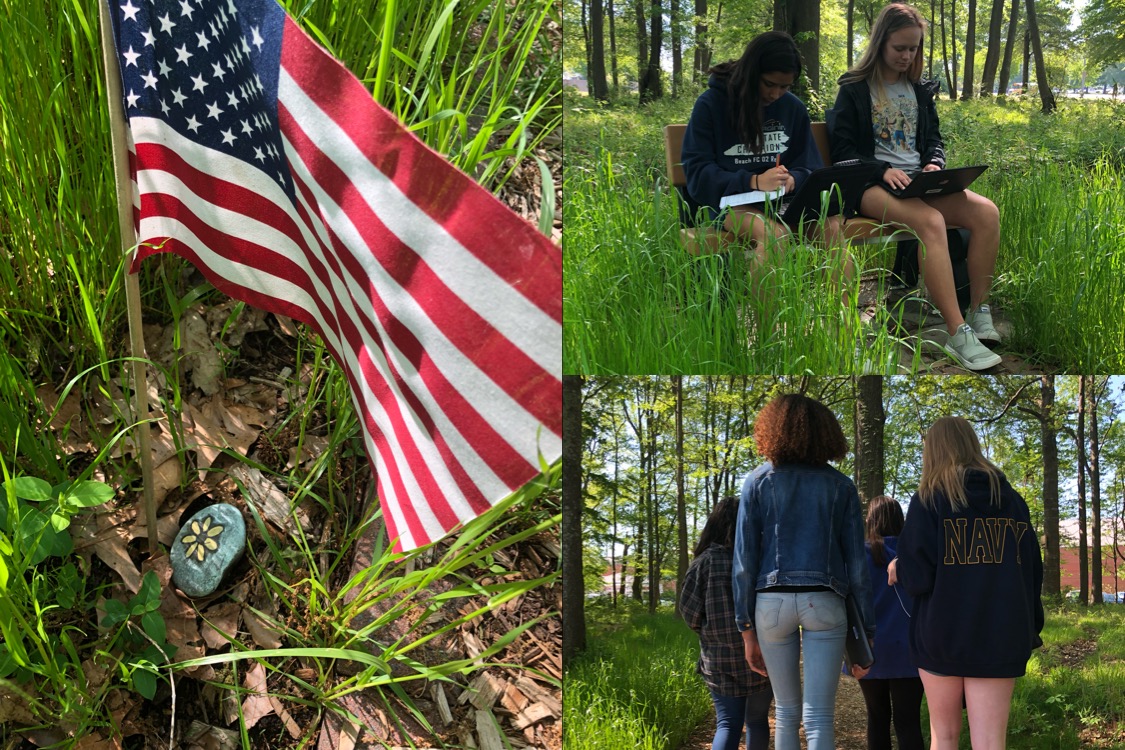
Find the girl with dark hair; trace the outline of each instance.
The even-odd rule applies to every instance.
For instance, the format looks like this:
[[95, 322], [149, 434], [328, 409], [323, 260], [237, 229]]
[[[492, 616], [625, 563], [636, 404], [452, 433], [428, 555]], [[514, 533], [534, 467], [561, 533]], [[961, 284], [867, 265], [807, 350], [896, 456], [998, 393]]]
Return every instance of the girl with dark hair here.
[[[713, 220], [721, 219], [724, 229], [752, 240], [759, 262], [765, 262], [767, 236], [779, 245], [790, 235], [786, 225], [765, 215], [761, 204], [734, 206], [723, 213], [719, 202], [726, 196], [757, 190], [769, 192], [784, 187], [787, 193], [796, 190], [810, 173], [824, 165], [811, 133], [811, 124], [806, 106], [790, 90], [802, 72], [801, 57], [794, 41], [787, 33], [772, 31], [753, 38], [738, 61], [729, 61], [710, 68], [709, 88], [697, 99], [683, 140], [682, 159], [689, 194], [698, 204], [707, 207]], [[826, 244], [843, 248], [840, 216], [829, 217], [825, 224]], [[851, 261], [846, 259], [844, 273], [850, 277]]]
[[1040, 634], [1045, 622], [1041, 596], [1043, 574], [1041, 548], [1025, 502], [997, 466], [984, 457], [977, 434], [963, 417], [942, 417], [935, 421], [925, 435], [921, 477], [898, 541], [898, 556], [888, 564], [888, 581], [897, 582], [915, 599], [910, 626], [910, 649], [924, 686], [930, 718], [931, 750], [957, 750], [962, 726], [962, 706], [966, 708], [973, 750], [1004, 750], [1010, 707], [1016, 677], [1024, 675], [1032, 650], [1042, 645]]
[[[987, 300], [994, 273], [1000, 238], [999, 211], [991, 200], [968, 190], [933, 197], [901, 199], [891, 194], [883, 185], [899, 190], [911, 182], [910, 172], [939, 170], [947, 164], [932, 90], [920, 81], [926, 21], [920, 12], [907, 4], [893, 3], [884, 7], [873, 24], [867, 49], [856, 64], [841, 78], [835, 106], [826, 114], [833, 162], [858, 159], [877, 165], [879, 178], [862, 194], [859, 213], [881, 222], [893, 222], [907, 226], [918, 235], [920, 262], [929, 296], [945, 322], [947, 337], [938, 344], [961, 365], [971, 370], [983, 370], [1001, 363], [1001, 357], [982, 344], [1000, 342]], [[947, 224], [968, 228], [971, 233], [968, 251], [971, 305], [965, 318], [957, 300], [946, 230]]]
[[923, 692], [923, 686], [909, 654], [908, 641], [910, 614], [913, 603], [909, 596], [887, 583], [887, 564], [896, 554], [897, 538], [904, 525], [903, 509], [895, 499], [884, 495], [872, 499], [869, 504], [866, 525], [867, 563], [874, 590], [874, 608], [877, 637], [874, 644], [875, 662], [859, 683], [867, 708], [867, 750], [890, 750], [892, 720], [899, 750], [924, 750], [920, 720], [920, 709]]
[[[760, 411], [753, 432], [758, 451], [768, 460], [744, 480], [738, 516], [733, 565], [734, 613], [743, 636], [746, 659], [757, 673], [769, 675], [776, 702], [775, 750], [798, 750], [798, 730], [803, 721], [809, 750], [828, 750], [835, 747], [833, 723], [836, 692], [844, 653], [847, 619], [844, 599], [850, 592], [857, 600], [868, 639], [875, 637], [871, 584], [864, 555], [863, 526], [858, 493], [852, 480], [827, 464], [845, 457], [849, 448], [836, 417], [825, 405], [804, 395], [791, 394], [778, 397]], [[800, 679], [803, 650], [804, 682]]]
[[773, 696], [768, 679], [753, 672], [744, 658], [742, 640], [735, 623], [731, 586], [731, 566], [738, 498], [733, 496], [721, 499], [708, 518], [694, 551], [694, 559], [687, 572], [680, 598], [680, 609], [685, 622], [700, 638], [700, 654], [697, 667], [711, 693], [716, 712], [716, 731], [712, 746], [713, 750], [738, 750], [743, 725], [746, 729], [746, 750], [769, 750], [768, 710]]

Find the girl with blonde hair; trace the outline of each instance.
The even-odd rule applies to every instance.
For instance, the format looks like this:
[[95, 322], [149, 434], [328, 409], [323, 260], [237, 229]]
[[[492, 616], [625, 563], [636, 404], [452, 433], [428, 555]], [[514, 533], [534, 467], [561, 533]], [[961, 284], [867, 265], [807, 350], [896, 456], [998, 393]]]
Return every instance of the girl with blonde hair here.
[[[878, 166], [876, 181], [863, 193], [858, 213], [875, 220], [907, 225], [919, 238], [920, 265], [930, 297], [945, 322], [947, 338], [937, 343], [960, 364], [970, 370], [988, 369], [1000, 363], [1002, 358], [983, 345], [1000, 342], [987, 301], [994, 273], [1000, 238], [998, 209], [991, 200], [968, 190], [945, 195], [900, 199], [884, 188], [902, 189], [911, 182], [910, 174], [945, 168], [946, 160], [933, 93], [921, 80], [926, 22], [920, 11], [908, 5], [893, 2], [882, 9], [871, 30], [869, 45], [857, 63], [842, 77], [835, 105], [826, 115], [833, 162], [856, 159]], [[964, 318], [957, 299], [946, 231], [948, 224], [969, 229], [968, 270], [970, 281], [970, 309]]]
[[1040, 595], [1043, 571], [1038, 535], [1030, 522], [1028, 506], [999, 469], [983, 455], [978, 437], [967, 420], [958, 416], [937, 419], [925, 435], [922, 472], [918, 492], [913, 496], [898, 543], [897, 556], [887, 567], [889, 583], [899, 582], [914, 601], [910, 630], [910, 651], [923, 683], [930, 715], [931, 750], [957, 750], [964, 704], [967, 709], [973, 750], [1000, 750], [1005, 747], [1007, 725], [1015, 679], [1024, 674], [1032, 649], [1040, 646], [1044, 615]]

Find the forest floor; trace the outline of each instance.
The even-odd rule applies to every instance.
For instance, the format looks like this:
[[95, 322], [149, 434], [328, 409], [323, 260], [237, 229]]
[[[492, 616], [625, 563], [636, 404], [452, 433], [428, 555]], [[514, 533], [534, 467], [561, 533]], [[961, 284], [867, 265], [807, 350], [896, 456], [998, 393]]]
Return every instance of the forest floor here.
[[[837, 695], [834, 727], [835, 731], [835, 747], [839, 750], [866, 750], [866, 710], [862, 694], [856, 680], [841, 674]], [[678, 750], [710, 750], [715, 728], [714, 713], [706, 721], [698, 726], [689, 739]], [[771, 704], [770, 726], [772, 739], [774, 735], [775, 721]], [[804, 733], [802, 728], [801, 736], [804, 743]], [[739, 748], [745, 748], [744, 740]]]

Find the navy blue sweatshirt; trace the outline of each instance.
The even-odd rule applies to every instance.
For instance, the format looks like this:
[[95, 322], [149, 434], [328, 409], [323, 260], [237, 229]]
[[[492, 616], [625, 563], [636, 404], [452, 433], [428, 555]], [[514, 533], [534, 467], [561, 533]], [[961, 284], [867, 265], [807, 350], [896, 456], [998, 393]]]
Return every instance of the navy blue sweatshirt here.
[[917, 678], [918, 672], [911, 659], [908, 642], [910, 621], [914, 602], [899, 583], [894, 587], [888, 586], [887, 563], [897, 555], [898, 538], [893, 536], [883, 537], [884, 549], [883, 565], [876, 565], [873, 559], [869, 542], [867, 546], [867, 560], [872, 583], [876, 629], [874, 644], [875, 661], [867, 675], [863, 679], [890, 679]]
[[786, 93], [763, 110], [763, 148], [761, 153], [752, 153], [736, 132], [731, 101], [727, 93], [727, 78], [710, 75], [708, 89], [697, 99], [684, 136], [682, 158], [689, 194], [698, 204], [710, 207], [713, 217], [717, 216], [721, 197], [751, 191], [751, 177], [775, 166], [777, 154], [781, 153], [781, 163], [792, 173], [797, 189], [812, 170], [824, 166], [811, 132], [810, 120], [805, 104], [791, 93]]
[[944, 675], [972, 677], [1022, 677], [1032, 650], [1043, 644], [1039, 636], [1045, 620], [1040, 596], [1043, 574], [1041, 551], [1036, 531], [1031, 524], [1026, 503], [1005, 479], [1001, 479], [1001, 503], [998, 508], [990, 503], [987, 474], [969, 469], [964, 476], [968, 506], [955, 514], [945, 496], [938, 492], [929, 508], [914, 494], [898, 544], [897, 575], [904, 589], [916, 600], [909, 629], [911, 650], [916, 667]]

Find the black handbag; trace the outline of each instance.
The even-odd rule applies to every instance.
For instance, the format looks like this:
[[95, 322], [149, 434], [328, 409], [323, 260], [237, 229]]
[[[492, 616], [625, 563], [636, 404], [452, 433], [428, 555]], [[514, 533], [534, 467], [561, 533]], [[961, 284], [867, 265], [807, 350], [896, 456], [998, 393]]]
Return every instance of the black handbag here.
[[845, 598], [847, 617], [847, 629], [845, 647], [845, 660], [849, 669], [853, 664], [865, 669], [869, 668], [874, 662], [874, 656], [870, 643], [867, 638], [861, 613], [854, 596], [850, 592]]

